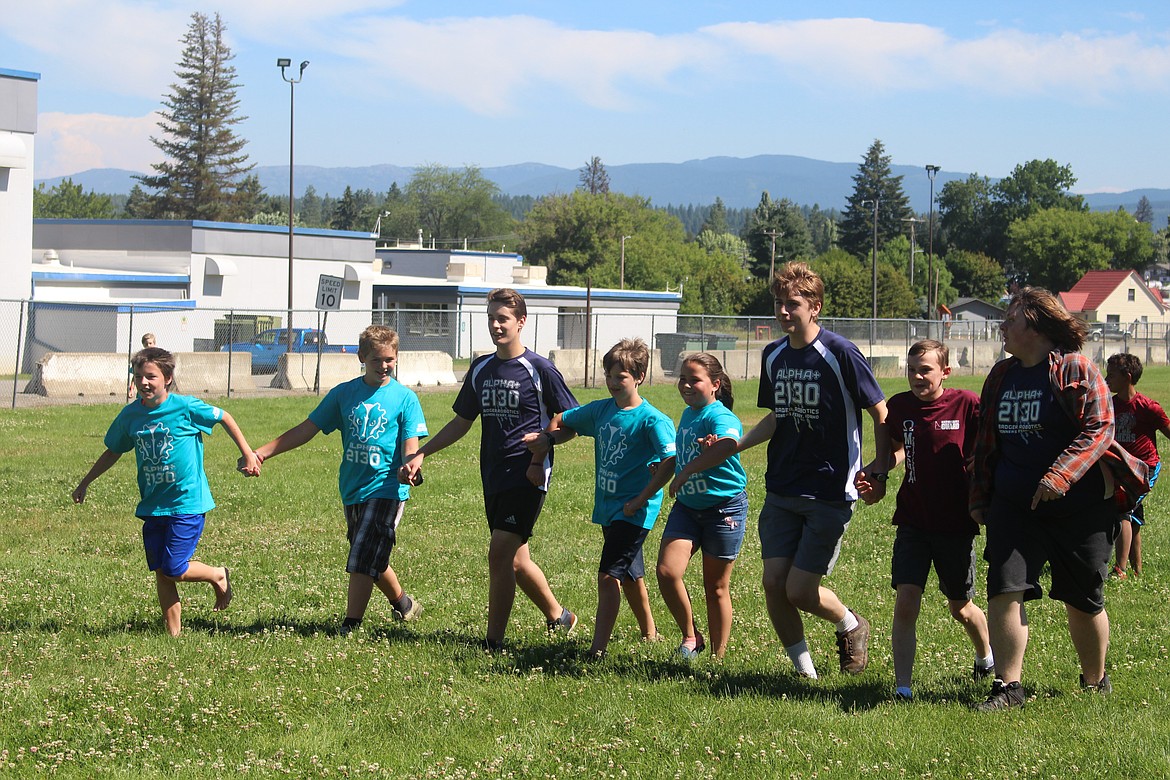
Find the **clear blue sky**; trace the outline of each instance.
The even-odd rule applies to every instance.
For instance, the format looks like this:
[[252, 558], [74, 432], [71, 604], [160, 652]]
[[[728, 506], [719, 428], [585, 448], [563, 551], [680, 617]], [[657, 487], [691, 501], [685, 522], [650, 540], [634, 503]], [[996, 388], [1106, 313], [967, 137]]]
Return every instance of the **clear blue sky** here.
[[[296, 163], [335, 167], [384, 163], [492, 166], [536, 161], [575, 169], [596, 154], [608, 165], [764, 154], [790, 154], [841, 162], [858, 162], [876, 137], [896, 162], [1001, 177], [1026, 160], [1049, 157], [1072, 166], [1081, 192], [1170, 186], [1170, 157], [1164, 143], [1170, 123], [1170, 2], [1028, 2], [665, 2], [661, 0], [507, 1], [240, 0], [220, 7], [236, 59], [247, 150], [258, 165], [288, 163], [289, 90], [274, 63], [279, 56], [312, 62], [296, 92]], [[0, 20], [0, 68], [41, 73], [35, 175], [41, 179], [103, 166], [143, 170], [159, 157], [150, 142], [162, 96], [168, 92], [191, 11], [215, 12], [203, 4], [159, 0], [109, 0], [99, 3], [42, 0], [7, 4]]]

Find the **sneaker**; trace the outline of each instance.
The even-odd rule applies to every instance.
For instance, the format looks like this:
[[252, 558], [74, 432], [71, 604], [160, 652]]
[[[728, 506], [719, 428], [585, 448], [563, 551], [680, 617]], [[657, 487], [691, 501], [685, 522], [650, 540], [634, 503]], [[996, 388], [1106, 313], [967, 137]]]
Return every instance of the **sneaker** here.
[[681, 659], [688, 661], [694, 660], [705, 650], [705, 641], [703, 635], [695, 628], [695, 635], [696, 643], [693, 649], [686, 646], [686, 644], [680, 644], [677, 653]]
[[1083, 673], [1080, 677], [1080, 685], [1082, 690], [1088, 692], [1094, 692], [1106, 695], [1112, 693], [1112, 685], [1106, 673], [1097, 684], [1086, 684]]
[[972, 678], [975, 681], [980, 681], [992, 676], [995, 670], [993, 665], [985, 667], [981, 666], [976, 662], [973, 663]]
[[858, 621], [858, 625], [850, 631], [836, 634], [840, 664], [840, 670], [844, 673], [855, 675], [862, 673], [868, 665], [868, 643], [870, 632], [870, 625], [867, 620], [851, 610]]
[[894, 699], [897, 701], [908, 702], [913, 700], [913, 694], [911, 688], [904, 686], [900, 686], [894, 689]]
[[547, 630], [551, 633], [563, 628], [566, 634], [571, 634], [578, 622], [577, 616], [562, 606], [562, 612], [559, 618], [546, 620]]
[[983, 702], [972, 705], [973, 710], [983, 712], [1023, 707], [1025, 703], [1025, 693], [1018, 681], [1005, 684], [1001, 679], [996, 678], [993, 682], [990, 694]]
[[411, 602], [411, 606], [404, 612], [395, 607], [392, 607], [392, 613], [395, 620], [401, 622], [408, 622], [414, 620], [422, 613], [424, 608], [418, 600], [406, 593]]

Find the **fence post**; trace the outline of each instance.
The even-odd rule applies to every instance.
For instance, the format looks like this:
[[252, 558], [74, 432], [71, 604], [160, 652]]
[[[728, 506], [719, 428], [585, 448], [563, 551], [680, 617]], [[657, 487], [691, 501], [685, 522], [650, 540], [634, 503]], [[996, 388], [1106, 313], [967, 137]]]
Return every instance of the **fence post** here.
[[230, 399], [232, 395], [232, 380], [233, 352], [231, 348], [235, 341], [234, 310], [229, 309], [229, 314], [228, 321], [229, 325], [228, 342], [227, 340], [228, 352], [227, 385], [227, 397]]
[[21, 355], [22, 349], [23, 326], [25, 306], [25, 300], [21, 298], [20, 305], [20, 310], [18, 324], [16, 352], [14, 362], [12, 401], [11, 409], [15, 409], [16, 402], [17, 386], [22, 365]]

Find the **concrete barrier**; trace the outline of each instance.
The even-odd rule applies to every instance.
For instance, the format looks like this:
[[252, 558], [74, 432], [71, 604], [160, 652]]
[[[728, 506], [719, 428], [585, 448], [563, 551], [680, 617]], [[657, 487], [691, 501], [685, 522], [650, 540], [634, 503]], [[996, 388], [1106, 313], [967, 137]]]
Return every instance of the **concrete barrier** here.
[[452, 355], [441, 351], [411, 351], [399, 353], [396, 368], [397, 381], [407, 387], [424, 386], [453, 386], [459, 383], [454, 373]]
[[[599, 386], [604, 385], [604, 370], [601, 362], [609, 348], [603, 350], [592, 350], [592, 363], [589, 368], [589, 374], [586, 378], [585, 349], [556, 349], [550, 351], [549, 358], [564, 378], [567, 383], [573, 385], [584, 385], [587, 379]], [[654, 348], [650, 353], [650, 379], [654, 382], [660, 382], [663, 374], [659, 368], [660, 351]]]
[[116, 353], [58, 353], [48, 352], [37, 361], [33, 375], [23, 392], [58, 398], [84, 396], [115, 396], [125, 400], [129, 381], [127, 356]]
[[177, 391], [183, 394], [199, 396], [207, 395], [224, 396], [228, 393], [228, 375], [230, 358], [232, 378], [236, 387], [250, 380], [252, 354], [248, 352], [234, 352], [230, 354], [225, 352], [175, 352], [176, 367], [175, 376]]
[[[44, 354], [37, 362], [33, 376], [24, 391], [48, 397], [109, 396], [125, 398], [130, 378], [126, 356], [120, 353], [49, 353]], [[174, 352], [176, 363], [174, 391], [182, 394], [223, 396], [228, 392], [228, 354], [215, 352]], [[236, 352], [231, 355], [233, 377], [251, 378], [251, 353]]]
[[[318, 357], [316, 353], [281, 354], [278, 359], [277, 369], [269, 387], [290, 390], [313, 390]], [[363, 368], [355, 353], [323, 353], [321, 356], [319, 386], [322, 393], [363, 373]]]

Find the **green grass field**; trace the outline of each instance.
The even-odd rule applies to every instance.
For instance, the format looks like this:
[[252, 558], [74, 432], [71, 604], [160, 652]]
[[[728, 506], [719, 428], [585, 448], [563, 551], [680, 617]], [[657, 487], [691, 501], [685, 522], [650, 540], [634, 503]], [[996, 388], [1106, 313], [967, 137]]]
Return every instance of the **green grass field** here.
[[[639, 778], [764, 777], [1170, 777], [1167, 717], [1168, 488], [1160, 486], [1149, 499], [1143, 579], [1108, 583], [1107, 601], [1113, 629], [1109, 669], [1116, 693], [1109, 697], [1083, 695], [1059, 602], [1033, 602], [1024, 683], [1032, 698], [1022, 712], [975, 714], [965, 708], [987, 690], [969, 679], [971, 648], [932, 584], [920, 617], [914, 703], [895, 704], [889, 638], [893, 593], [888, 585], [892, 502], [858, 509], [829, 586], [874, 624], [870, 668], [857, 678], [838, 674], [832, 626], [810, 619], [807, 634], [822, 679], [797, 679], [765, 616], [754, 517], [762, 501], [763, 446], [745, 454], [753, 521], [732, 584], [736, 615], [727, 659], [686, 664], [673, 658], [678, 634], [651, 580], [652, 603], [665, 643], [643, 644], [629, 610], [624, 607], [607, 660], [592, 665], [582, 660], [592, 629], [601, 534], [591, 523], [592, 451], [588, 440], [559, 447], [554, 485], [531, 547], [559, 598], [583, 618], [575, 636], [549, 639], [540, 614], [521, 595], [515, 604], [506, 655], [486, 656], [475, 647], [486, 623], [486, 533], [478, 475], [478, 432], [427, 462], [425, 483], [408, 506], [391, 564], [427, 610], [416, 624], [394, 624], [387, 603], [375, 595], [363, 630], [344, 639], [332, 635], [344, 606], [346, 541], [336, 485], [339, 437], [323, 437], [266, 464], [263, 477], [248, 481], [234, 472], [235, 449], [221, 429], [207, 441], [207, 465], [217, 503], [199, 549], [202, 561], [231, 566], [236, 599], [227, 613], [213, 613], [210, 587], [183, 584], [185, 634], [175, 641], [164, 632], [141, 548], [132, 455], [95, 483], [84, 506], [73, 506], [68, 495], [99, 453], [115, 408], [79, 406], [0, 412], [0, 654], [0, 775], [129, 777], [219, 775], [430, 778], [567, 777]], [[316, 398], [224, 401], [256, 447], [306, 417]], [[421, 396], [432, 433], [449, 420], [452, 392]], [[1150, 369], [1141, 388], [1164, 403], [1170, 402], [1170, 369]], [[677, 421], [683, 405], [671, 386], [648, 389], [648, 398]], [[754, 383], [740, 382], [738, 410], [748, 426], [759, 419]], [[687, 576], [702, 621], [701, 586], [695, 564]], [[649, 566], [656, 556], [661, 523], [646, 544]], [[978, 390], [981, 379], [957, 376], [953, 384]], [[888, 393], [905, 389], [903, 380], [883, 380]]]

